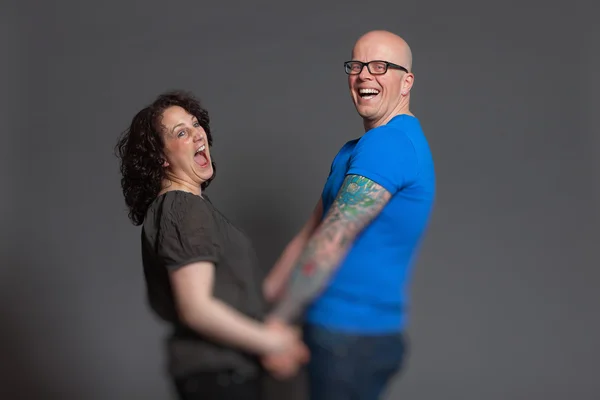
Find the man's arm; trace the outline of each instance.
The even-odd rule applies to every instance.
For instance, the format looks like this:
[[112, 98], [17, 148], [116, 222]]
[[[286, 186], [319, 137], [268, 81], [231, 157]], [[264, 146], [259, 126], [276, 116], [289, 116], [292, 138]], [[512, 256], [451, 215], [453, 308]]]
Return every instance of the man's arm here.
[[322, 199], [319, 200], [310, 217], [300, 231], [289, 243], [284, 250], [265, 280], [263, 286], [263, 291], [265, 298], [269, 301], [273, 301], [279, 298], [302, 251], [322, 219], [323, 207]]
[[269, 317], [289, 323], [293, 323], [302, 313], [306, 305], [314, 299], [328, 283], [330, 277], [347, 253], [351, 245], [360, 232], [376, 217], [391, 198], [391, 194], [380, 185], [364, 177], [356, 175], [348, 175], [345, 179], [341, 188], [334, 202], [322, 223], [317, 229], [297, 261], [285, 294]]

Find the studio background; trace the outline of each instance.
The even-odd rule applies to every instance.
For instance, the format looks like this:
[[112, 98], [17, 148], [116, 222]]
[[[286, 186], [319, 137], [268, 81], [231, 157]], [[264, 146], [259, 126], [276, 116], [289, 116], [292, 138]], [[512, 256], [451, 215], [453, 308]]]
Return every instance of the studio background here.
[[136, 112], [165, 90], [178, 88], [195, 92], [211, 113], [217, 178], [207, 192], [217, 206], [251, 235], [267, 272], [283, 247], [302, 225], [319, 197], [333, 157], [344, 142], [362, 135], [362, 124], [351, 103], [341, 62], [348, 60], [354, 40], [370, 29], [388, 29], [403, 36], [413, 48], [415, 80], [411, 108], [420, 119], [434, 154], [438, 183], [437, 206], [413, 276], [409, 357], [406, 370], [390, 391], [388, 399], [532, 400], [599, 399], [600, 323], [598, 319], [600, 161], [597, 102], [600, 40], [592, 1], [443, 1], [247, 2], [114, 2], [38, 2], [6, 0], [0, 12], [2, 145], [0, 149], [2, 179], [0, 249], [0, 399], [118, 400], [171, 398], [163, 370], [162, 338], [166, 331], [145, 306], [138, 231], [127, 219], [113, 146]]

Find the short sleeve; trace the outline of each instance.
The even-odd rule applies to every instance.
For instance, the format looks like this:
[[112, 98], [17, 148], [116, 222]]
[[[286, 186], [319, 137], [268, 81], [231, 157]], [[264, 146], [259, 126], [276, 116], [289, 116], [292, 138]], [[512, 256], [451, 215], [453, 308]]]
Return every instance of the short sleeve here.
[[415, 149], [409, 138], [401, 131], [383, 126], [369, 131], [359, 140], [350, 158], [347, 175], [360, 175], [377, 183], [393, 194], [414, 181], [418, 173], [418, 161]]
[[219, 246], [216, 237], [217, 230], [212, 209], [200, 198], [190, 194], [183, 194], [177, 196], [163, 211], [163, 215], [160, 226], [160, 232], [158, 236], [157, 253], [164, 263], [168, 270], [174, 270], [194, 262], [209, 261], [217, 264], [219, 260]]

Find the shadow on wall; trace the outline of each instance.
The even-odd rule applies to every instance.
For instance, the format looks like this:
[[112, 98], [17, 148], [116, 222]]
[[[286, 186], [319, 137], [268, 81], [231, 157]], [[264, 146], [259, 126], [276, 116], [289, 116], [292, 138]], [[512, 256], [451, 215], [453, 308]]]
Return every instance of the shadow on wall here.
[[274, 263], [280, 255], [284, 247], [292, 237], [288, 232], [291, 232], [290, 226], [286, 226], [287, 218], [277, 207], [265, 207], [264, 204], [269, 204], [274, 200], [266, 196], [262, 199], [258, 199], [257, 203], [242, 203], [236, 207], [236, 213], [239, 217], [239, 225], [250, 238], [258, 254], [261, 269], [264, 275], [270, 271]]
[[[233, 206], [232, 213], [235, 218], [234, 223], [240, 227], [250, 238], [258, 254], [262, 272], [266, 276], [281, 253], [284, 247], [288, 243], [297, 227], [286, 226], [290, 220], [289, 216], [285, 214], [285, 209], [273, 206], [275, 199], [270, 190], [259, 191], [260, 195], [254, 195], [251, 202], [240, 201]], [[303, 370], [298, 376], [286, 381], [278, 381], [268, 376], [265, 380], [265, 400], [308, 400], [306, 374]], [[227, 193], [227, 197], [240, 199], [244, 197], [245, 188], [237, 186], [233, 193]], [[302, 216], [295, 216], [297, 220]]]
[[48, 333], [46, 329], [36, 329], [37, 320], [47, 309], [48, 305], [44, 303], [43, 297], [39, 295], [33, 276], [40, 270], [32, 261], [28, 260], [26, 253], [21, 253], [18, 257], [13, 251], [5, 251], [3, 254], [0, 273], [0, 337], [0, 398], [5, 399], [29, 398], [33, 399], [58, 400], [65, 400], [69, 398], [67, 394], [71, 388], [62, 387], [60, 380], [52, 379], [52, 372], [45, 368], [40, 359], [45, 347]]

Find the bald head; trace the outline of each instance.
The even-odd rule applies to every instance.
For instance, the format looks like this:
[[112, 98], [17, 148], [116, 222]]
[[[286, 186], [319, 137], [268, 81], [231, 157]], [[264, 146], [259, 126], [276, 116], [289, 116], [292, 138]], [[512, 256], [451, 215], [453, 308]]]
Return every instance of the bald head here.
[[[365, 131], [386, 124], [395, 116], [401, 114], [413, 115], [410, 111], [410, 94], [414, 80], [414, 75], [412, 71], [412, 52], [406, 41], [397, 35], [387, 31], [377, 30], [366, 33], [357, 40], [353, 49], [351, 60], [363, 63], [350, 65], [354, 70], [347, 68], [348, 82], [352, 98], [358, 113], [363, 119]], [[384, 61], [396, 65], [383, 70], [381, 64], [370, 64], [368, 68], [364, 65], [374, 61]], [[407, 72], [397, 66], [405, 68]]]
[[390, 32], [381, 30], [375, 30], [365, 34], [358, 39], [353, 49], [352, 55], [352, 59], [363, 58], [368, 57], [364, 61], [368, 61], [376, 59], [389, 61], [402, 66], [411, 71], [412, 69], [412, 52], [407, 42], [399, 36]]

